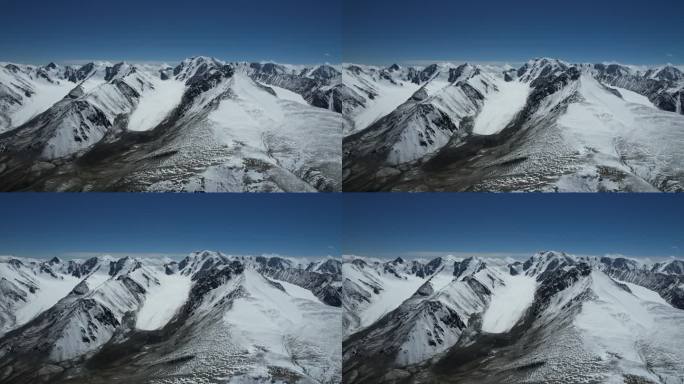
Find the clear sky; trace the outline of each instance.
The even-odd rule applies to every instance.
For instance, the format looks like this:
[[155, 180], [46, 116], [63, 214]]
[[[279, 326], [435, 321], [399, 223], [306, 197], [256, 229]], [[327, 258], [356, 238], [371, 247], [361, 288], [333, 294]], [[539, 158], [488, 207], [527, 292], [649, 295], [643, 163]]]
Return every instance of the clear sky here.
[[340, 255], [341, 200], [337, 194], [104, 194], [96, 193], [74, 194], [42, 193], [21, 193], [17, 194], [4, 194], [0, 200], [0, 255], [9, 255], [31, 257], [88, 257], [99, 254], [143, 256], [161, 254], [179, 258], [197, 250], [216, 250], [238, 255], [273, 253], [289, 256], [317, 256]]
[[681, 257], [684, 246], [684, 200], [681, 195], [667, 194], [534, 194], [438, 193], [396, 194], [344, 194], [343, 254], [381, 257], [432, 257], [448, 254], [508, 255], [526, 257], [538, 251], [555, 250], [581, 255], [621, 254], [634, 257]]
[[434, 60], [523, 62], [535, 57], [553, 57], [573, 62], [592, 62], [615, 61], [632, 64], [684, 63], [684, 30], [683, 26], [684, 0], [651, 0], [646, 2], [633, 0], [589, 0], [555, 1], [542, 0], [508, 1], [499, 0], [477, 1], [432, 0], [424, 2], [405, 0], [344, 0], [344, 61], [372, 64], [384, 64]]
[[84, 0], [34, 1], [18, 0], [1, 0], [0, 5], [0, 61], [7, 61], [38, 64], [53, 61], [68, 62], [94, 60], [163, 61], [171, 62], [198, 55], [211, 56], [230, 61], [257, 61], [268, 60], [298, 64], [308, 64], [340, 61], [342, 5], [340, 1], [296, 0], [199, 0], [190, 1], [168, 0], [120, 0], [114, 1]]

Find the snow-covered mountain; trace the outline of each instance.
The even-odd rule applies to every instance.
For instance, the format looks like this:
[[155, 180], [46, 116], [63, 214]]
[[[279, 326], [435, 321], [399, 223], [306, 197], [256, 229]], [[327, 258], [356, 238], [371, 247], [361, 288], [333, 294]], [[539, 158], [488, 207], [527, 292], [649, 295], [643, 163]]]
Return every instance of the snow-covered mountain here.
[[334, 259], [312, 261], [275, 257], [228, 256], [218, 252], [194, 252], [179, 262], [170, 260], [99, 257], [83, 260], [39, 260], [5, 257], [0, 262], [0, 379], [4, 383], [65, 382], [74, 383], [123, 381], [131, 383], [242, 382], [332, 383], [341, 381], [341, 261]]
[[0, 190], [46, 190], [217, 191], [336, 191], [341, 190], [341, 139], [345, 124], [338, 92], [341, 82], [341, 73], [331, 65], [308, 67], [263, 63], [229, 63], [206, 57], [194, 57], [183, 61], [175, 67], [127, 64], [90, 63], [77, 68], [52, 64], [43, 67], [9, 64], [0, 67]]
[[524, 261], [472, 258], [459, 259], [448, 257], [427, 261], [411, 260], [376, 260], [359, 257], [345, 257], [343, 264], [343, 298], [345, 338], [343, 345], [343, 382], [354, 383], [567, 383], [612, 382], [675, 383], [684, 379], [684, 355], [680, 346], [684, 341], [683, 262], [678, 260], [650, 264], [626, 258], [576, 256], [550, 251], [539, 253]]
[[343, 110], [351, 123], [343, 144], [343, 174], [345, 190], [477, 191], [681, 191], [684, 187], [684, 158], [679, 150], [684, 144], [684, 73], [674, 66], [665, 66], [646, 70], [614, 64], [571, 64], [556, 59], [540, 58], [527, 62], [519, 68], [443, 63], [421, 68], [403, 68], [397, 65], [385, 68], [347, 64], [343, 65], [343, 83], [349, 96], [343, 99]]

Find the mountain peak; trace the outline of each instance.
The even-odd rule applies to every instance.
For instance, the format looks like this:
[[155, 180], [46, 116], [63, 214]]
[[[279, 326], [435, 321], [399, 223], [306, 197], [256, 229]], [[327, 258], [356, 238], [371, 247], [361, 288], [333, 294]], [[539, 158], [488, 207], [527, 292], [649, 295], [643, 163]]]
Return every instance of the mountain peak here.
[[328, 80], [338, 76], [341, 74], [338, 70], [329, 65], [324, 65], [319, 66], [311, 72], [311, 76], [318, 79]]
[[682, 71], [670, 64], [668, 64], [659, 69], [655, 70], [651, 77], [660, 80], [669, 81], [674, 82], [672, 81], [677, 81], [684, 80], [684, 75]]
[[54, 258], [50, 259], [49, 263], [50, 265], [59, 264], [63, 261], [57, 257], [52, 257]]
[[223, 62], [212, 57], [200, 56], [192, 57], [184, 60], [174, 68], [173, 73], [179, 80], [187, 80], [197, 75], [201, 75], [209, 71], [224, 66]]

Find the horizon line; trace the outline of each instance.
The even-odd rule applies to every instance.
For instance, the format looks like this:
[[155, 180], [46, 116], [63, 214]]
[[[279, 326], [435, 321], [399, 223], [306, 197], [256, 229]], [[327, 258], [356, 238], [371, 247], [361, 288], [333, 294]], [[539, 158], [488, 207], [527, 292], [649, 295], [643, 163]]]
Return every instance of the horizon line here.
[[342, 61], [341, 65], [347, 65], [384, 66], [390, 66], [395, 64], [409, 66], [421, 66], [445, 63], [453, 64], [457, 63], [461, 64], [490, 65], [523, 65], [530, 61], [541, 59], [547, 59], [558, 60], [570, 64], [602, 64], [606, 65], [615, 64], [634, 67], [651, 68], [661, 66], [672, 66], [684, 70], [684, 62], [678, 63], [667, 62], [643, 64], [635, 64], [624, 62], [606, 60], [600, 61], [578, 61], [568, 60], [552, 57], [539, 56], [526, 60], [479, 60], [457, 59], [415, 59], [379, 62], [372, 63], [357, 61]]
[[571, 256], [580, 257], [601, 257], [622, 258], [654, 261], [667, 260], [684, 260], [684, 256], [679, 255], [628, 255], [621, 253], [590, 254], [569, 252], [557, 250], [547, 249], [547, 250], [528, 252], [484, 252], [440, 251], [411, 251], [379, 255], [364, 255], [353, 253], [343, 253], [341, 258], [357, 257], [375, 259], [385, 259], [389, 260], [399, 258], [411, 260], [431, 260], [440, 257], [453, 257], [460, 258], [477, 257], [485, 259], [504, 259], [508, 258], [515, 259], [527, 259], [541, 252], [553, 252], [564, 253]]
[[16, 61], [4, 59], [0, 59], [0, 64], [12, 64], [38, 66], [44, 66], [53, 63], [60, 65], [83, 65], [91, 63], [108, 63], [113, 65], [124, 62], [129, 64], [146, 65], [178, 65], [184, 60], [201, 57], [205, 57], [221, 61], [227, 63], [257, 63], [264, 64], [269, 63], [285, 65], [300, 66], [315, 66], [324, 65], [337, 66], [342, 64], [341, 60], [339, 63], [327, 61], [300, 63], [283, 61], [279, 61], [271, 59], [253, 60], [232, 60], [221, 58], [216, 56], [200, 55], [194, 55], [179, 59], [178, 58], [167, 60], [149, 60], [105, 59], [67, 59], [42, 61], [34, 60], [18, 60]]
[[136, 259], [162, 259], [166, 258], [173, 259], [181, 259], [195, 253], [208, 251], [220, 253], [227, 256], [238, 257], [274, 257], [298, 259], [320, 259], [332, 257], [342, 257], [338, 255], [325, 254], [308, 256], [296, 255], [288, 255], [271, 252], [257, 253], [238, 253], [226, 252], [219, 250], [202, 249], [188, 252], [105, 252], [83, 251], [72, 251], [58, 252], [37, 256], [20, 255], [11, 253], [1, 253], [0, 258], [45, 259], [47, 260], [55, 257], [66, 260], [83, 260], [92, 258], [103, 257], [121, 258], [130, 257]]

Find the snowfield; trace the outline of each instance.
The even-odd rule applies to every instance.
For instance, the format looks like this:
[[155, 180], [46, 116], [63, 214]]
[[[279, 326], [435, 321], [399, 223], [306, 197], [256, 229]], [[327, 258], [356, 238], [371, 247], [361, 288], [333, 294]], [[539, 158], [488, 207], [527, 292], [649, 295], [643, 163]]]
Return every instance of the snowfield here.
[[[684, 144], [684, 116], [660, 111], [648, 105], [642, 100], [638, 102], [631, 101], [627, 102], [590, 76], [582, 75], [579, 91], [583, 98], [580, 102], [570, 104], [566, 113], [557, 121], [567, 141], [580, 155], [587, 158], [587, 166], [578, 177], [568, 176], [560, 178], [557, 184], [561, 191], [597, 190], [597, 185], [586, 185], [587, 179], [598, 184], [597, 167], [611, 167], [636, 176], [635, 180], [628, 179], [631, 189], [645, 191], [656, 191], [652, 184], [657, 184], [662, 175], [675, 174], [684, 167], [684, 158], [672, 154], [676, 153], [676, 148]], [[613, 185], [614, 190], [620, 189], [620, 185]]]
[[497, 286], [493, 291], [491, 300], [487, 309], [483, 314], [482, 325], [483, 332], [498, 333], [509, 331], [516, 323], [533, 302], [537, 284], [534, 278], [527, 276], [507, 276], [504, 281], [504, 285]]
[[378, 287], [377, 291], [365, 302], [356, 309], [355, 314], [360, 319], [359, 323], [344, 331], [350, 333], [356, 332], [361, 330], [372, 324], [389, 312], [397, 308], [403, 302], [416, 292], [418, 288], [425, 283], [425, 280], [416, 276], [408, 275], [400, 277], [389, 274], [384, 274], [374, 269], [362, 269], [350, 263], [344, 263], [342, 267], [342, 271], [344, 278], [362, 287]]
[[153, 330], [163, 328], [177, 312], [183, 304], [187, 301], [191, 286], [191, 281], [189, 277], [182, 276], [164, 275], [161, 274], [156, 277], [160, 280], [158, 285], [153, 285], [149, 290], [144, 303], [138, 313], [136, 320], [136, 328], [143, 330]]
[[[673, 319], [663, 316], [663, 312], [655, 307], [662, 305], [672, 309], [668, 304], [657, 303], [643, 300], [638, 296], [618, 288], [616, 282], [601, 272], [593, 272], [590, 278], [592, 282], [591, 289], [597, 297], [582, 306], [582, 310], [575, 320], [575, 324], [582, 332], [585, 347], [593, 354], [612, 365], [609, 375], [613, 381], [624, 375], [637, 375], [656, 382], [663, 382], [664, 374], [656, 374], [649, 368], [654, 362], [649, 350], [659, 344], [663, 347], [672, 345], [673, 340], [663, 339], [663, 334], [669, 334], [660, 330], [672, 330]], [[668, 357], [662, 356], [655, 359], [677, 359], [676, 354]], [[678, 319], [684, 319], [684, 315], [679, 310]], [[684, 334], [680, 330], [676, 336], [680, 337]], [[680, 351], [677, 355], [682, 358], [684, 354]], [[646, 289], [640, 289], [642, 295]], [[663, 363], [667, 360], [662, 360], [657, 363]]]
[[483, 135], [490, 135], [500, 132], [514, 117], [525, 105], [526, 101], [531, 89], [529, 84], [518, 81], [513, 81], [507, 82], [500, 78], [496, 83], [497, 90], [487, 94], [483, 108], [477, 116], [474, 124], [473, 133]]
[[78, 284], [80, 280], [72, 276], [52, 276], [32, 271], [20, 271], [7, 263], [0, 261], [0, 279], [17, 284], [36, 287], [34, 291], [29, 293], [25, 299], [16, 303], [16, 307], [14, 315], [14, 322], [7, 324], [0, 324], [0, 336], [6, 331], [16, 328], [25, 324], [40, 314], [54, 305], [65, 296]]
[[146, 131], [155, 127], [161, 123], [171, 112], [174, 108], [178, 106], [185, 91], [185, 83], [170, 79], [168, 80], [156, 80], [151, 87], [143, 91], [137, 106], [129, 118], [128, 126], [128, 130], [135, 131]]
[[260, 354], [263, 361], [259, 366], [275, 366], [286, 367], [294, 371], [323, 380], [326, 374], [324, 366], [306, 356], [305, 351], [312, 347], [320, 348], [319, 352], [328, 359], [331, 365], [336, 359], [335, 354], [338, 353], [341, 330], [333, 325], [339, 313], [330, 309], [319, 301], [300, 297], [305, 296], [301, 290], [289, 289], [298, 293], [291, 296], [287, 291], [283, 291], [262, 276], [247, 270], [244, 277], [244, 286], [251, 296], [236, 300], [232, 308], [224, 314], [223, 319], [228, 326], [234, 343], [252, 354]]
[[283, 100], [287, 100], [296, 102], [303, 105], [308, 105], [308, 104], [301, 95], [286, 89], [276, 86], [259, 83], [264, 86], [269, 87], [275, 91], [277, 97]]
[[350, 112], [347, 116], [351, 118], [354, 123], [352, 128], [345, 133], [347, 134], [362, 130], [391, 112], [410, 98], [421, 86], [412, 82], [401, 79], [401, 71], [389, 75], [392, 79], [388, 79], [378, 73], [376, 68], [365, 66], [360, 66], [362, 71], [358, 73], [352, 71], [347, 68], [343, 74], [343, 80], [346, 86], [355, 90], [362, 90], [367, 95], [374, 95], [366, 98], [364, 107]]
[[[31, 72], [31, 68], [23, 68], [25, 72], [14, 73], [0, 64], [0, 96], [7, 94], [11, 99], [18, 98], [21, 100], [21, 105], [11, 103], [5, 106], [0, 102], [0, 134], [20, 126], [39, 114], [45, 111], [64, 97], [74, 88], [74, 84], [64, 80], [60, 81], [50, 82], [44, 79], [35, 77]], [[9, 120], [7, 124], [3, 123], [2, 113], [6, 113]], [[3, 89], [3, 86], [8, 88]]]

